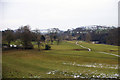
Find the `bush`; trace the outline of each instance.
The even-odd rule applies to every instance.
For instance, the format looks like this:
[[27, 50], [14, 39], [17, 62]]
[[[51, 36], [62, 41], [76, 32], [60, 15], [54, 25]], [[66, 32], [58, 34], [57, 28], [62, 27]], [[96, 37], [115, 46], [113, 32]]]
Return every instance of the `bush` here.
[[51, 48], [51, 46], [46, 44], [45, 46], [45, 50], [50, 50]]

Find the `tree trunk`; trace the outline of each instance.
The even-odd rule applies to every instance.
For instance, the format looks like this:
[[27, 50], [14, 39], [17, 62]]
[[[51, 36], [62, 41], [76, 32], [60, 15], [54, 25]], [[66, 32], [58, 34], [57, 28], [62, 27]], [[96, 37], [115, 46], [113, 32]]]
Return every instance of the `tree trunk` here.
[[38, 40], [38, 49], [40, 52], [40, 42]]
[[10, 49], [10, 45], [11, 41], [8, 41], [8, 46]]

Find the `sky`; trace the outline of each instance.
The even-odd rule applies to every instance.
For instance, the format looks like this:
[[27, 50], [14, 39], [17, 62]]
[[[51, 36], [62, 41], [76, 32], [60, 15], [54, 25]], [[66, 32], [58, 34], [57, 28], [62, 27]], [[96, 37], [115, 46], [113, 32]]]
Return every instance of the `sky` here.
[[4, 30], [8, 28], [13, 29], [17, 29], [22, 26], [29, 25], [31, 26], [31, 29], [43, 29], [54, 28], [58, 28], [62, 30], [65, 30], [75, 28], [82, 26], [97, 25], [116, 26], [118, 26], [118, 1], [120, 0], [0, 0], [0, 30]]

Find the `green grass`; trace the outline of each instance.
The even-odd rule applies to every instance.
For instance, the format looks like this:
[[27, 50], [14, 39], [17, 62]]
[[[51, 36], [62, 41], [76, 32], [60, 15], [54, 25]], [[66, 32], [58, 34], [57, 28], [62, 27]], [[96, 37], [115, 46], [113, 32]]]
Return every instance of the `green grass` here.
[[80, 44], [84, 46], [86, 46], [92, 49], [92, 51], [106, 52], [116, 54], [118, 55], [118, 46], [109, 45], [101, 44], [94, 44], [94, 45], [91, 43], [87, 43], [83, 41], [81, 42], [80, 40], [79, 43]]
[[[63, 78], [73, 78], [72, 74], [73, 75], [77, 75], [81, 73], [81, 76], [86, 76], [91, 77], [94, 75], [99, 75], [102, 73], [107, 74], [113, 76], [114, 74], [118, 74], [118, 71], [119, 70], [110, 68], [111, 67], [113, 67], [118, 64], [118, 57], [110, 55], [97, 53], [100, 51], [110, 52], [111, 49], [113, 50], [117, 50], [117, 46], [106, 45], [100, 44], [92, 44], [84, 42], [80, 43], [79, 41], [79, 44], [83, 44], [82, 45], [93, 49], [91, 50], [93, 51], [89, 52], [84, 50], [83, 51], [81, 47], [75, 44], [75, 41], [64, 41], [59, 45], [57, 45], [55, 41], [54, 44], [55, 45], [51, 45], [52, 49], [50, 50], [44, 50], [38, 51], [37, 49], [37, 45], [33, 46], [36, 48], [33, 50], [15, 50], [3, 51], [3, 78], [37, 78], [54, 78], [58, 77]], [[99, 64], [103, 64], [103, 68], [98, 67], [92, 67], [80, 66], [77, 65], [93, 65], [96, 63], [97, 66], [99, 66]], [[74, 49], [80, 49], [82, 50], [81, 51], [77, 51]], [[118, 54], [115, 52], [111, 52], [111, 53]], [[52, 73], [50, 74], [46, 74], [50, 72]], [[44, 48], [43, 46], [42, 49]], [[109, 68], [104, 68], [107, 67]], [[55, 74], [54, 72], [55, 70]], [[92, 73], [93, 72], [95, 73]], [[87, 75], [88, 74], [90, 75]]]

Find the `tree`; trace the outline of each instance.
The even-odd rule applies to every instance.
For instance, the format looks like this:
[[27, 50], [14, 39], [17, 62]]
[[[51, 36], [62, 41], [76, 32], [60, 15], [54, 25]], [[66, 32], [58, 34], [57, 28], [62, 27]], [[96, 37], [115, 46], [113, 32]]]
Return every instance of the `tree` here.
[[119, 45], [118, 41], [119, 39], [118, 40], [119, 36], [118, 38], [118, 33], [120, 29], [118, 28], [114, 28], [116, 29], [111, 29], [108, 33], [107, 40], [107, 44], [115, 45]]
[[61, 40], [60, 39], [59, 37], [57, 40], [57, 45], [59, 45]]
[[14, 39], [14, 31], [9, 29], [8, 29], [2, 32], [2, 36], [3, 42], [6, 41], [7, 42], [9, 47], [10, 47], [11, 40], [12, 42]]
[[[120, 34], [120, 27], [118, 27], [118, 34], [117, 34], [117, 37], [118, 37], [118, 46], [120, 46], [120, 36], [118, 36]], [[119, 48], [120, 48], [120, 47]]]
[[90, 43], [91, 37], [90, 33], [86, 33], [86, 40], [88, 43], [89, 41]]
[[53, 44], [53, 41], [57, 40], [58, 36], [56, 35], [61, 31], [57, 28], [50, 28], [52, 29], [48, 29], [48, 34], [49, 32], [51, 44]]
[[51, 45], [53, 44], [53, 39], [54, 41], [53, 37], [53, 33], [50, 33], [50, 37]]
[[54, 34], [53, 38], [56, 42], [57, 37], [58, 38], [57, 34]]
[[46, 39], [44, 35], [41, 35], [41, 39], [40, 37], [41, 41], [45, 42], [45, 38]]
[[16, 31], [19, 33], [20, 39], [22, 42], [24, 49], [32, 49], [33, 47], [32, 42], [31, 44], [32, 38], [32, 34], [29, 26], [27, 25], [28, 26], [21, 27]]
[[35, 29], [37, 30], [34, 30], [34, 34], [35, 40], [36, 41], [38, 46], [38, 50], [40, 51], [40, 46], [41, 34], [39, 29]]

